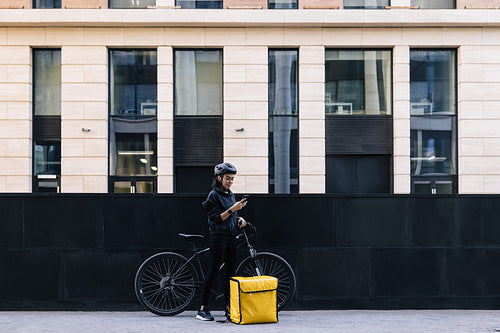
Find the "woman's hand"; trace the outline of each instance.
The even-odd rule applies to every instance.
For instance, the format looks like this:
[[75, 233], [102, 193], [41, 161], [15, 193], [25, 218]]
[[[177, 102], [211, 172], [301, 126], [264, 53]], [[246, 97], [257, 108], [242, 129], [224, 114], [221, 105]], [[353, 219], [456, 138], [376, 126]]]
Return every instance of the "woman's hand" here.
[[245, 207], [247, 203], [246, 198], [241, 199], [243, 200], [238, 201], [230, 208], [232, 212], [240, 210], [244, 207]]
[[245, 227], [247, 223], [244, 219], [245, 218], [239, 217], [238, 218], [238, 225], [240, 228]]

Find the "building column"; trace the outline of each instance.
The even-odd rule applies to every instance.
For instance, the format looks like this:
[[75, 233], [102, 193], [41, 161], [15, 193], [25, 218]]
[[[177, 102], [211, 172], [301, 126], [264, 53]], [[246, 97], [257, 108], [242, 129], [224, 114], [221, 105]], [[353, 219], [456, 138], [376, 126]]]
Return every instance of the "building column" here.
[[302, 46], [299, 50], [299, 153], [299, 193], [325, 193], [326, 189], [325, 180], [325, 103], [324, 99], [325, 83], [325, 50], [323, 46]]
[[32, 129], [32, 58], [30, 46], [0, 46], [0, 57], [1, 61], [0, 70], [0, 161], [0, 192], [31, 192], [32, 188], [32, 141], [31, 137]]
[[158, 102], [157, 115], [158, 122], [157, 135], [158, 167], [157, 189], [158, 193], [173, 193], [173, 101], [173, 47], [162, 46], [157, 48], [157, 61], [158, 91], [157, 98]]
[[268, 193], [268, 187], [268, 56], [268, 48], [264, 46], [226, 46], [223, 51], [224, 57], [224, 144], [224, 162], [234, 163], [238, 170], [238, 176], [232, 188], [233, 192], [248, 193]]
[[410, 70], [409, 66], [410, 62], [410, 50], [409, 46], [395, 46], [393, 57], [393, 83], [394, 87], [393, 100], [394, 104], [393, 119], [393, 134], [394, 146], [393, 150], [394, 190], [394, 194], [409, 194], [411, 190], [410, 150]]
[[61, 193], [106, 193], [108, 189], [108, 52], [106, 46], [63, 46], [61, 60]]

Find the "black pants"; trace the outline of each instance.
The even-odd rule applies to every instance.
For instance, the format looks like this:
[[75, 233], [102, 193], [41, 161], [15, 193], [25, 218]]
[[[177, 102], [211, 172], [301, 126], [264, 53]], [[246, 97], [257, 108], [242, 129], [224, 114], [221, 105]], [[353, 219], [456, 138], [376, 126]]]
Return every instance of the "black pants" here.
[[226, 273], [224, 283], [224, 292], [226, 303], [226, 305], [229, 305], [229, 278], [234, 276], [236, 267], [236, 244], [234, 235], [230, 234], [211, 234], [209, 241], [210, 252], [209, 253], [209, 268], [202, 287], [202, 293], [201, 304], [208, 307], [209, 294], [222, 262], [225, 262], [225, 271]]

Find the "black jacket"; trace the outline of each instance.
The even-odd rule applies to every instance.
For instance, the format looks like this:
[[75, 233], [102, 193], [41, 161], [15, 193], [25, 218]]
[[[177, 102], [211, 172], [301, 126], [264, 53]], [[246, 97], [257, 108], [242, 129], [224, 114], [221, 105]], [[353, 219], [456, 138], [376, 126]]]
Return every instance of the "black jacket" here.
[[218, 187], [214, 187], [208, 195], [206, 200], [202, 204], [207, 213], [209, 228], [210, 233], [219, 233], [232, 234], [235, 232], [237, 225], [237, 212], [232, 213], [230, 217], [223, 221], [222, 222], [221, 214], [229, 209], [236, 201], [233, 192], [229, 190], [226, 192]]

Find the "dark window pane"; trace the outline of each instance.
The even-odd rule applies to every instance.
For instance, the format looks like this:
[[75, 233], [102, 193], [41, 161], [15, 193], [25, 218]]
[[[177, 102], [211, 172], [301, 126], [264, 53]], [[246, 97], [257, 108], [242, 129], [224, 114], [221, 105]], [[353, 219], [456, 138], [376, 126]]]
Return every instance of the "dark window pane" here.
[[175, 115], [222, 115], [222, 50], [175, 50], [175, 76], [174, 80], [175, 84]]
[[60, 142], [39, 142], [35, 141], [34, 146], [34, 167], [33, 174], [34, 176], [41, 175], [60, 175], [61, 165], [61, 146]]
[[134, 175], [157, 175], [157, 169], [156, 136], [156, 133], [116, 133], [114, 138], [110, 138], [110, 169], [111, 175], [127, 176]]
[[269, 191], [272, 193], [298, 193], [298, 133], [297, 98], [297, 50], [270, 50], [269, 53]]
[[218, 1], [206, 0], [176, 0], [176, 5], [179, 6], [184, 9], [222, 9], [223, 7], [223, 2], [222, 0]]
[[434, 174], [453, 175], [457, 172], [455, 163], [456, 159], [455, 141], [454, 138], [455, 135], [453, 130], [445, 131], [419, 130], [411, 129], [411, 175], [417, 175]]
[[34, 3], [33, 8], [41, 8], [39, 9], [46, 8], [61, 8], [61, 0], [35, 0]]
[[268, 3], [268, 9], [297, 9], [297, 0], [269, 0]]
[[391, 51], [375, 50], [326, 50], [325, 79], [325, 108], [326, 114], [347, 115], [390, 115], [392, 111], [392, 56]]
[[109, 8], [116, 9], [120, 9], [120, 8], [124, 9], [131, 8], [147, 8], [147, 6], [156, 6], [156, 0], [109, 0]]
[[114, 193], [131, 193], [131, 181], [115, 181], [114, 184]]
[[33, 50], [34, 74], [33, 72], [34, 90], [34, 112], [36, 116], [57, 115], [61, 115], [61, 50]]
[[419, 6], [421, 10], [422, 9], [455, 9], [456, 7], [456, 1], [454, 0], [411, 0], [411, 5], [414, 6]]
[[390, 1], [388, 0], [344, 0], [343, 5], [344, 9], [384, 9], [386, 5], [387, 6], [390, 6]]
[[111, 115], [130, 116], [155, 116], [157, 108], [157, 52], [145, 50], [110, 50], [111, 71], [110, 78], [110, 89]]

